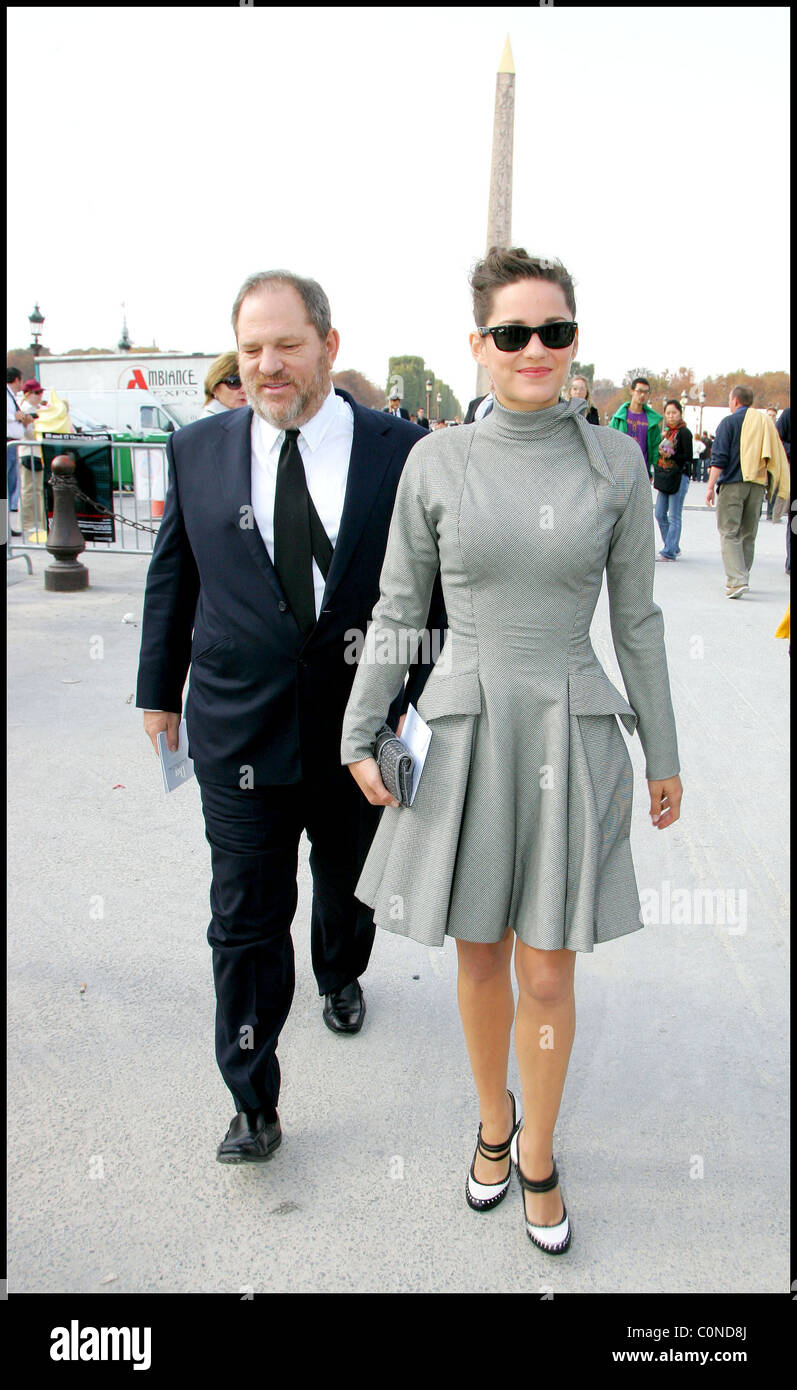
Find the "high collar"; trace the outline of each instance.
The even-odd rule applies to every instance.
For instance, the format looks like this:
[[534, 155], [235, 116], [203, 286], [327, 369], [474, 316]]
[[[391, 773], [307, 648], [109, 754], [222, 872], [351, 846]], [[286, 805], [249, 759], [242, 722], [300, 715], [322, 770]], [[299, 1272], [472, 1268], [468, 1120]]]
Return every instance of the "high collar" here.
[[584, 413], [587, 408], [587, 401], [579, 398], [569, 401], [559, 401], [555, 405], [539, 411], [513, 411], [506, 408], [495, 397], [492, 411], [480, 423], [499, 434], [520, 439], [544, 438], [557, 433], [566, 427], [568, 421]]
[[587, 400], [577, 398], [536, 412], [518, 412], [507, 410], [496, 398], [492, 411], [478, 423], [478, 429], [499, 438], [526, 443], [562, 435], [561, 445], [566, 451], [568, 438], [574, 427], [586, 450], [591, 466], [607, 481], [614, 484], [615, 480], [598, 438], [598, 430], [586, 421]]

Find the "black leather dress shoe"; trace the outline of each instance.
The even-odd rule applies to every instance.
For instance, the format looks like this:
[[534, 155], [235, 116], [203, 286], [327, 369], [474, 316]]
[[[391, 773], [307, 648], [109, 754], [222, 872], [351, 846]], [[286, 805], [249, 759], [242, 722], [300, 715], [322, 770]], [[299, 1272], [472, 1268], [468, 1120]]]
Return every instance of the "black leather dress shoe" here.
[[224, 1138], [217, 1149], [217, 1161], [225, 1163], [260, 1162], [269, 1160], [275, 1149], [281, 1144], [282, 1135], [279, 1116], [272, 1122], [266, 1122], [262, 1111], [241, 1111], [235, 1115]]
[[357, 1033], [361, 1029], [366, 1010], [364, 997], [358, 981], [354, 980], [343, 988], [325, 995], [323, 1014], [324, 1022], [331, 1031], [338, 1033]]

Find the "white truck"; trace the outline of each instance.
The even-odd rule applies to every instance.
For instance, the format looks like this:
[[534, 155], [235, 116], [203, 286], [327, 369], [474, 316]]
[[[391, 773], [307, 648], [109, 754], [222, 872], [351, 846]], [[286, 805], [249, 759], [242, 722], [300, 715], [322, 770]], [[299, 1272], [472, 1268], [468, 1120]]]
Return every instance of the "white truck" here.
[[77, 410], [114, 430], [174, 429], [199, 418], [204, 404], [204, 382], [208, 369], [218, 354], [151, 353], [147, 354], [120, 353], [37, 357], [35, 361], [36, 376], [46, 391], [53, 388]]

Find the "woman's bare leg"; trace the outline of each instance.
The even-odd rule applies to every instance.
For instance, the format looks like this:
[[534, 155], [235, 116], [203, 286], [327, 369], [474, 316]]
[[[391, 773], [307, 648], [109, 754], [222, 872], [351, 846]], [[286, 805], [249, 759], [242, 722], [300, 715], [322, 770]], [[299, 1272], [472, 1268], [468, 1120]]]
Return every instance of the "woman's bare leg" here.
[[[466, 942], [457, 939], [458, 961], [458, 1003], [468, 1052], [479, 1099], [483, 1141], [487, 1144], [501, 1144], [511, 1132], [512, 1108], [507, 1092], [507, 1076], [510, 1039], [515, 1007], [511, 978], [511, 966], [514, 932], [509, 927], [502, 941], [493, 945]], [[476, 1181], [486, 1184], [501, 1182], [509, 1173], [509, 1159], [494, 1163], [477, 1154], [474, 1170]]]
[[[515, 1043], [521, 1079], [524, 1121], [519, 1140], [520, 1167], [526, 1177], [534, 1181], [545, 1180], [551, 1173], [554, 1129], [560, 1106], [575, 1030], [574, 972], [576, 953], [566, 949], [545, 951], [526, 946], [518, 939], [515, 954], [515, 968], [519, 989], [519, 996], [515, 1030]], [[561, 1221], [563, 1204], [559, 1186], [541, 1195], [524, 1191], [527, 1219], [535, 1224], [554, 1225]]]

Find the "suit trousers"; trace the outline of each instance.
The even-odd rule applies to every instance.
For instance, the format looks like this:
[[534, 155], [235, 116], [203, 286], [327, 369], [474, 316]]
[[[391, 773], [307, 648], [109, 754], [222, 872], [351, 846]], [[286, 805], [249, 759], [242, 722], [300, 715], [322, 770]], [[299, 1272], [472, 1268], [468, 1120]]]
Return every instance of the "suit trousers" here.
[[381, 808], [370, 805], [345, 767], [338, 767], [290, 785], [242, 789], [199, 780], [207, 839], [211, 848], [212, 874], [210, 901], [212, 915], [207, 935], [212, 952], [216, 999], [216, 1057], [223, 1078], [234, 1098], [236, 1110], [263, 1110], [268, 1120], [275, 1118], [280, 1086], [280, 1069], [276, 1053], [278, 1038], [290, 1011], [295, 985], [294, 956], [291, 928], [298, 900], [297, 873], [299, 843], [303, 829], [309, 838], [313, 894], [310, 926], [312, 963], [320, 996], [339, 989], [361, 975], [367, 967], [375, 935], [372, 911], [354, 898], [354, 890], [378, 822]]
[[721, 553], [726, 575], [726, 586], [728, 590], [748, 584], [754, 556], [755, 544], [765, 490], [762, 484], [744, 481], [721, 484], [717, 496], [717, 525], [721, 542]]

